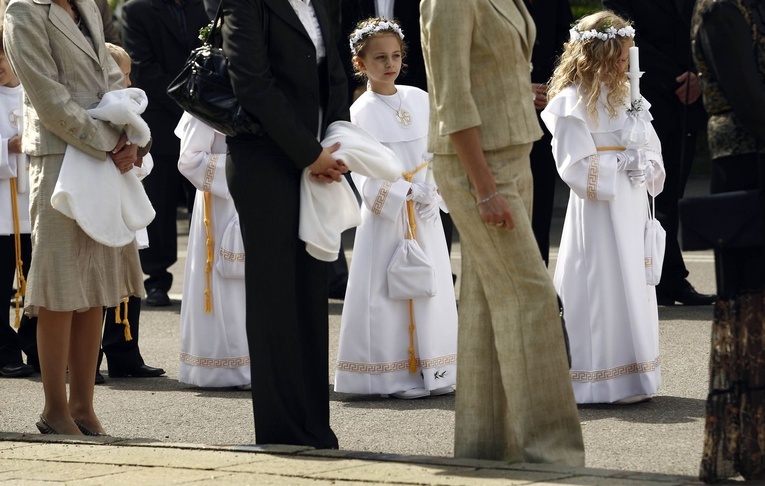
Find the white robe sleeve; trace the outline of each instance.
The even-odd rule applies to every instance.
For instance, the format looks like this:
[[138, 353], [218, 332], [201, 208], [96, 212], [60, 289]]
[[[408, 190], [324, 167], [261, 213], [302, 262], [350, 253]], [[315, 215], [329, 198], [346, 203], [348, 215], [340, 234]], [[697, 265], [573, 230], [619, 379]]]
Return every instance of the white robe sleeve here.
[[17, 176], [17, 158], [8, 152], [8, 138], [0, 138], [0, 179], [10, 179]]
[[552, 133], [553, 137], [552, 148], [558, 171], [562, 179], [579, 198], [591, 200], [612, 200], [616, 198], [617, 164], [616, 152], [607, 152], [599, 153], [590, 133], [584, 121], [573, 116], [565, 116], [557, 119], [554, 124]]
[[657, 134], [652, 124], [649, 124], [650, 135], [645, 154], [646, 158], [650, 165], [646, 171], [646, 187], [649, 194], [655, 197], [663, 191], [664, 183], [666, 178], [666, 174], [661, 153], [661, 145]]
[[178, 163], [178, 169], [198, 190], [209, 192], [216, 196], [228, 199], [230, 196], [225, 174], [226, 160], [226, 153], [211, 153], [216, 135], [216, 131], [202, 122], [184, 113], [175, 132], [177, 136], [181, 139], [180, 156]]
[[399, 216], [406, 201], [406, 196], [412, 184], [401, 178], [393, 183], [377, 179], [367, 178], [364, 182], [362, 188], [361, 195], [365, 205], [372, 213], [385, 219], [390, 221], [395, 222]]

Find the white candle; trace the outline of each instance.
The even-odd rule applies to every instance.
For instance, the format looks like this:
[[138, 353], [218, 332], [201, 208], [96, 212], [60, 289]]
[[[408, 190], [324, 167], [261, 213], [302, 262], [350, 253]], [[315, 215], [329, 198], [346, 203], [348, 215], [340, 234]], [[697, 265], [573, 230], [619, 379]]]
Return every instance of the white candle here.
[[637, 46], [633, 46], [629, 48], [629, 68], [630, 72], [636, 73], [640, 72], [639, 65], [639, 52]]
[[639, 58], [638, 47], [633, 46], [629, 48], [629, 69], [628, 76], [630, 80], [630, 100], [632, 103], [641, 99], [639, 88], [639, 79], [641, 75], [639, 67]]

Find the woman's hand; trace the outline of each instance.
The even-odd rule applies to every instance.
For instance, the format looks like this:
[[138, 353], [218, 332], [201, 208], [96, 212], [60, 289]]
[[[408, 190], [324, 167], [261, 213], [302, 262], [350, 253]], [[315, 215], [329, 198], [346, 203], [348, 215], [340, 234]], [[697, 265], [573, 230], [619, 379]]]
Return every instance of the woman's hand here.
[[339, 142], [329, 147], [323, 149], [319, 156], [308, 168], [311, 173], [311, 177], [319, 181], [327, 183], [342, 181], [342, 175], [349, 171], [342, 160], [336, 160], [331, 154], [339, 149], [340, 145]]
[[512, 229], [515, 227], [514, 220], [507, 201], [505, 197], [497, 191], [478, 199], [477, 204], [480, 216], [485, 223], [489, 225], [494, 226], [500, 229]]
[[109, 155], [112, 159], [114, 164], [119, 169], [121, 174], [123, 174], [131, 170], [137, 161], [138, 146], [129, 142], [125, 134], [122, 134], [115, 147]]

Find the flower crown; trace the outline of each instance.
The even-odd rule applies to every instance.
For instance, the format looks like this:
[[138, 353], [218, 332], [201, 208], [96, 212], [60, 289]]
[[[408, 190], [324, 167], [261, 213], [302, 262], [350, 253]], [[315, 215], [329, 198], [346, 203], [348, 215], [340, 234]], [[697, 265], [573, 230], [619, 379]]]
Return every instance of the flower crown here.
[[587, 41], [591, 39], [598, 39], [604, 41], [609, 39], [613, 39], [617, 36], [634, 38], [635, 34], [635, 30], [631, 25], [618, 29], [617, 29], [611, 25], [607, 26], [602, 30], [593, 29], [585, 31], [581, 31], [578, 25], [574, 25], [569, 31], [570, 37], [570, 42], [578, 41], [581, 42]]
[[395, 32], [403, 41], [404, 37], [402, 29], [396, 22], [387, 20], [376, 22], [365, 22], [363, 26], [355, 29], [349, 37], [349, 45], [352, 52], [356, 54], [355, 45], [365, 37], [382, 32]]

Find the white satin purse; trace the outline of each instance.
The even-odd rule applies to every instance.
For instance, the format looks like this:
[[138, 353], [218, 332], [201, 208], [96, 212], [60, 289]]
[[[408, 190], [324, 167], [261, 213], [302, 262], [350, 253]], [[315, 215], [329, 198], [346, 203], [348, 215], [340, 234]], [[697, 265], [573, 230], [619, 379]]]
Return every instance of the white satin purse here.
[[436, 296], [436, 282], [434, 269], [428, 257], [412, 234], [405, 216], [406, 235], [404, 239], [400, 241], [393, 255], [387, 268], [389, 298], [396, 300], [406, 300], [418, 298], [430, 298]]
[[646, 284], [655, 286], [660, 282], [665, 251], [666, 241], [666, 232], [659, 222], [655, 217], [655, 206], [654, 197], [649, 195], [651, 199], [648, 210], [648, 218], [646, 222], [644, 238], [645, 258]]

